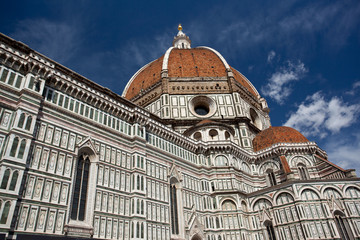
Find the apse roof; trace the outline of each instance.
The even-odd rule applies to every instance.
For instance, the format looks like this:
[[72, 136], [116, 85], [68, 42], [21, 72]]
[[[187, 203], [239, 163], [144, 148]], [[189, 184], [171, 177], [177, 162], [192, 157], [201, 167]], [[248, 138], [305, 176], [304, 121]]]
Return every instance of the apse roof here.
[[296, 130], [290, 127], [282, 126], [278, 127], [271, 127], [266, 129], [262, 131], [258, 134], [256, 136], [253, 140], [253, 147], [254, 151], [258, 151], [266, 148], [278, 143], [302, 143], [309, 142], [309, 140]]

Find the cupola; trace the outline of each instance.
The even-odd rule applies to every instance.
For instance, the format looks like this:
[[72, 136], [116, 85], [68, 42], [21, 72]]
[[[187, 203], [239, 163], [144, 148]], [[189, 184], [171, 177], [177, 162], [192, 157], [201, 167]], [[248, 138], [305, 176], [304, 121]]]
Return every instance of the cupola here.
[[174, 37], [173, 43], [173, 47], [179, 49], [190, 49], [191, 47], [191, 42], [188, 36], [184, 33], [183, 33], [182, 29], [182, 25], [180, 24], [179, 23], [178, 30], [179, 31], [177, 35], [177, 36]]

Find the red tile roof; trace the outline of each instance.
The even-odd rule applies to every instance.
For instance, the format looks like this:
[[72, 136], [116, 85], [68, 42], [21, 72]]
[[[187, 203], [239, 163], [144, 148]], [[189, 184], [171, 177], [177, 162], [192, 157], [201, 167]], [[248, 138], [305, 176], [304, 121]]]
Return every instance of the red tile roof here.
[[307, 138], [302, 135], [301, 133], [294, 129], [290, 127], [282, 126], [278, 127], [271, 127], [264, 130], [259, 133], [253, 140], [253, 147], [254, 151], [258, 151], [266, 148], [278, 143], [300, 143], [309, 142]]
[[[197, 77], [227, 77], [226, 67], [217, 54], [213, 51], [207, 48], [179, 49], [174, 48], [170, 53], [168, 60], [168, 77], [172, 78]], [[143, 90], [145, 90], [157, 83], [161, 81], [161, 74], [164, 56], [163, 56], [146, 66], [134, 77], [127, 90], [125, 96], [126, 99], [131, 99], [139, 94]], [[254, 90], [241, 74], [233, 68], [231, 68], [234, 74], [235, 79], [251, 93], [255, 96], [257, 96]]]

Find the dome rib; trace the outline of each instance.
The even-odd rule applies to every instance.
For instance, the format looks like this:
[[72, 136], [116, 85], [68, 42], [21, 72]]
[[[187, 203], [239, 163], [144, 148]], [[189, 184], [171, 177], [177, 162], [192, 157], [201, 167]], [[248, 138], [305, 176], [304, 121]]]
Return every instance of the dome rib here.
[[203, 46], [201, 46], [196, 48], [200, 48], [207, 49], [213, 52], [217, 55], [224, 65], [224, 66], [226, 69], [230, 69], [230, 67], [224, 57], [217, 51], [216, 50], [209, 47]]
[[166, 52], [164, 56], [164, 58], [162, 66], [162, 71], [167, 70], [168, 70], [168, 65], [169, 57], [171, 53], [171, 52], [174, 48], [175, 47], [170, 47]]

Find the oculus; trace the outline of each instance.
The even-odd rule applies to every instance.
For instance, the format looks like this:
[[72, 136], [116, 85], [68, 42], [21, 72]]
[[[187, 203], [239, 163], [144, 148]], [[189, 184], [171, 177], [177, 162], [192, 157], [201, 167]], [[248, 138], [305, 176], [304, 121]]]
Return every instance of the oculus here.
[[197, 96], [193, 98], [192, 98], [189, 103], [189, 109], [193, 115], [194, 115], [201, 118], [209, 117], [213, 115], [216, 111], [216, 104], [214, 100], [213, 99], [206, 96]]

